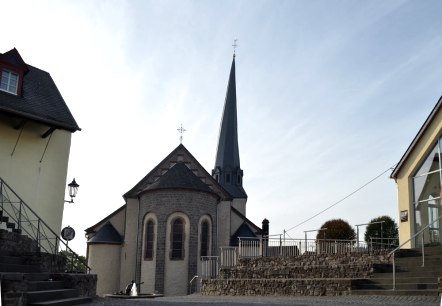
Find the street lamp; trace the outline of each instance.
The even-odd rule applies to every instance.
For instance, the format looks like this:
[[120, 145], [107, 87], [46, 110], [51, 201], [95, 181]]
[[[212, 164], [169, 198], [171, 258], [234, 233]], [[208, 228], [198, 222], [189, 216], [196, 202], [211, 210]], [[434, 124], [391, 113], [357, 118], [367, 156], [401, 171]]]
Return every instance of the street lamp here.
[[70, 201], [66, 200], [63, 201], [69, 203], [74, 203], [73, 199], [76, 195], [78, 191], [79, 185], [76, 183], [75, 178], [74, 178], [72, 182], [68, 184], [69, 191], [69, 195], [71, 198], [71, 200]]

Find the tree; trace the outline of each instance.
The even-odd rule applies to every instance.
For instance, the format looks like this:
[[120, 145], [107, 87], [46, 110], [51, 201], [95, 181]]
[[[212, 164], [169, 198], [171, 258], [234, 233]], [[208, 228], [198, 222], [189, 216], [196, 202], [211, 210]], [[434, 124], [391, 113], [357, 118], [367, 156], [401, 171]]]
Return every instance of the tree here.
[[354, 240], [356, 235], [354, 230], [347, 221], [340, 219], [333, 219], [325, 222], [321, 227], [321, 229], [327, 229], [322, 231], [318, 231], [316, 239], [324, 239], [347, 240]]
[[373, 241], [379, 243], [383, 244], [384, 243], [396, 245], [398, 242], [398, 227], [395, 221], [390, 217], [385, 215], [383, 216], [377, 217], [371, 220], [370, 221], [366, 228], [366, 231], [364, 236], [364, 240], [368, 243], [370, 243], [370, 238], [374, 238]]
[[76, 253], [69, 251], [65, 250], [67, 251], [60, 251], [59, 254], [65, 258], [66, 262], [66, 270], [70, 272], [76, 272], [87, 273], [87, 261], [85, 257], [81, 255], [77, 255]]

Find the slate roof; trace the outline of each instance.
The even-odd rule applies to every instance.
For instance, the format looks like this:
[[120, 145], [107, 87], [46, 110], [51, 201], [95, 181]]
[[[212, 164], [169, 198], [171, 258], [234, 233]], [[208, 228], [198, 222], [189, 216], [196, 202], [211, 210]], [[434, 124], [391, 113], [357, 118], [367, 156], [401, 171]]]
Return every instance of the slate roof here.
[[246, 223], [247, 222], [245, 222], [241, 224], [241, 225], [237, 230], [231, 237], [230, 242], [230, 246], [238, 246], [239, 244], [239, 237], [244, 238], [257, 238], [257, 236], [255, 234]]
[[104, 226], [99, 229], [94, 236], [90, 238], [87, 242], [89, 244], [122, 244], [123, 240], [121, 236], [115, 228], [110, 222], [107, 222]]
[[[191, 153], [185, 148], [183, 144], [180, 144], [166, 157], [131, 189], [123, 195], [124, 199], [137, 197], [138, 195], [146, 190], [150, 190], [149, 187], [152, 183], [152, 177], [159, 175], [161, 169], [165, 168], [169, 168], [169, 164], [172, 160], [176, 160], [175, 157], [178, 154], [184, 154], [197, 168], [201, 170], [200, 173], [202, 175], [212, 184], [213, 190], [207, 185], [206, 185], [210, 190], [212, 192], [216, 194], [221, 198], [227, 200], [231, 200], [230, 194], [220, 185], [216, 181], [199, 163]], [[201, 181], [197, 176], [197, 178], [202, 184], [206, 184]], [[201, 187], [203, 191], [207, 189], [205, 187]], [[189, 171], [193, 173], [189, 168]]]
[[[27, 64], [28, 71], [24, 76], [23, 81], [22, 96], [0, 91], [0, 112], [11, 114], [22, 118], [36, 121], [55, 128], [67, 130], [71, 132], [81, 130], [71, 113], [53, 80], [48, 72], [47, 72]], [[3, 56], [2, 60], [6, 60], [11, 63], [19, 63], [20, 59], [11, 52], [6, 52]]]
[[106, 222], [110, 222], [107, 220], [109, 219], [117, 214], [123, 210], [126, 209], [126, 203], [119, 208], [101, 220], [92, 226], [86, 229], [85, 228], [85, 232], [88, 236], [88, 234], [95, 233], [94, 228], [98, 227], [101, 223], [102, 224]]
[[257, 235], [262, 235], [262, 229], [255, 224], [244, 215], [235, 208], [232, 206], [231, 208], [232, 212], [239, 216], [250, 228], [250, 229], [254, 231], [254, 233], [259, 234]]
[[[235, 54], [232, 61], [225, 101], [221, 123], [215, 165], [215, 169], [219, 168], [224, 172], [236, 173], [236, 171], [240, 169], [240, 163], [238, 139], [237, 108], [236, 88], [235, 65]], [[241, 184], [237, 183], [235, 178], [232, 177], [232, 183], [225, 183], [223, 180], [219, 182], [227, 192], [234, 198], [247, 198], [247, 195]]]
[[162, 176], [156, 181], [150, 185], [145, 189], [146, 191], [150, 190], [165, 189], [189, 189], [193, 190], [213, 193], [209, 186], [201, 181], [183, 162], [179, 162], [172, 167]]

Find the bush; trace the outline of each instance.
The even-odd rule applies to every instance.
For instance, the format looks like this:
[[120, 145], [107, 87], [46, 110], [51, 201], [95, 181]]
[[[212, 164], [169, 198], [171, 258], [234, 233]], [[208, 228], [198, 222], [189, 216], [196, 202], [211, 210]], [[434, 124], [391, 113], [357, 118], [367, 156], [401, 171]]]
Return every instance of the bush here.
[[[363, 239], [368, 243], [370, 243], [370, 237], [375, 239], [373, 240], [382, 243], [380, 238], [389, 238], [392, 240], [388, 240], [382, 241], [390, 244], [392, 243], [397, 244], [398, 236], [398, 228], [396, 222], [390, 217], [385, 215], [383, 216], [377, 217], [371, 220], [369, 225], [367, 225], [365, 234]], [[381, 227], [381, 223], [376, 222], [383, 222]], [[380, 231], [382, 227], [382, 232]]]
[[325, 222], [321, 227], [321, 229], [327, 229], [323, 231], [318, 231], [316, 239], [322, 239], [347, 240], [354, 240], [356, 235], [354, 230], [347, 221], [340, 219], [333, 219]]

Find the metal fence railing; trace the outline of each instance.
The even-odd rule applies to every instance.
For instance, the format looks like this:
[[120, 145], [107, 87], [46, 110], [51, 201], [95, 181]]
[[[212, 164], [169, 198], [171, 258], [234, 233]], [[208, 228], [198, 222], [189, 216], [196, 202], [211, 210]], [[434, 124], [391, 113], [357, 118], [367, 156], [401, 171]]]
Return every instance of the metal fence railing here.
[[91, 269], [84, 260], [71, 249], [67, 245], [28, 205], [8, 186], [4, 180], [0, 178], [0, 209], [3, 218], [0, 218], [0, 224], [7, 216], [8, 223], [17, 225], [16, 231], [27, 236], [35, 241], [39, 250], [52, 255], [59, 255], [65, 258], [66, 262], [65, 271], [72, 272], [89, 273]]
[[269, 257], [294, 256], [305, 255], [311, 256], [323, 254], [365, 253], [377, 250], [393, 250], [397, 245], [397, 239], [377, 238], [371, 239], [369, 243], [353, 240], [308, 239], [294, 239], [272, 238], [239, 238], [238, 247], [220, 247], [220, 256], [207, 256], [201, 257], [202, 265], [202, 279], [216, 278], [219, 272], [219, 268], [231, 268], [237, 265], [238, 258]]
[[369, 252], [369, 245], [364, 242], [358, 242], [354, 240], [304, 239], [286, 239], [270, 238], [266, 239], [258, 238], [253, 239], [247, 238], [239, 238], [238, 255], [240, 257], [273, 256], [289, 256], [306, 255], [329, 254], [338, 254], [352, 252]]
[[217, 256], [202, 256], [201, 259], [201, 278], [204, 279], [208, 279], [215, 278], [218, 276], [219, 266], [219, 257]]
[[370, 250], [392, 250], [397, 247], [399, 246], [399, 238], [384, 238], [374, 237], [370, 237], [369, 246]]
[[223, 268], [230, 268], [235, 266], [237, 262], [238, 254], [238, 249], [235, 247], [221, 247], [220, 250], [221, 250], [220, 255], [220, 266]]

